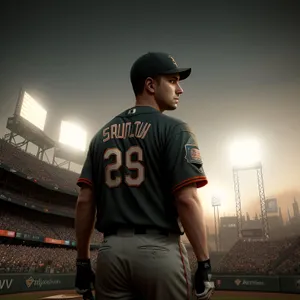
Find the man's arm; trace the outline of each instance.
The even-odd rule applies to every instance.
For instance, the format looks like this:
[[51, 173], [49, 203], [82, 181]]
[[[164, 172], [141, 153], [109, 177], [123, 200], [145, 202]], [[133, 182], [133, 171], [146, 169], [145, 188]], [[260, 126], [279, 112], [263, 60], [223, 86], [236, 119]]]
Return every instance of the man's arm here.
[[91, 186], [84, 184], [82, 184], [78, 197], [76, 206], [75, 219], [76, 242], [77, 246], [77, 258], [82, 259], [90, 259], [90, 242], [92, 233], [94, 229], [95, 220], [96, 208], [93, 191]]
[[177, 210], [181, 223], [190, 242], [192, 246], [198, 261], [205, 261], [209, 259], [209, 254], [208, 250], [206, 229], [204, 217], [203, 208], [198, 196], [197, 192], [197, 188], [196, 184], [192, 184], [183, 187], [178, 190], [174, 193], [175, 197], [175, 203]]
[[214, 283], [210, 281], [211, 279], [210, 273], [211, 271], [207, 242], [206, 230], [203, 209], [198, 197], [197, 189], [205, 186], [208, 182], [203, 168], [203, 164], [198, 144], [194, 135], [186, 124], [179, 124], [168, 136], [165, 153], [166, 168], [169, 180], [174, 197], [174, 201], [181, 223], [192, 246], [198, 261], [198, 267], [194, 279], [194, 288], [197, 299], [201, 299], [206, 300], [210, 299], [214, 291]]
[[169, 179], [171, 184], [171, 188], [175, 198], [175, 203], [180, 220], [186, 234], [193, 248], [198, 261], [205, 261], [209, 258], [204, 216], [202, 206], [198, 198], [197, 189], [205, 186], [208, 182], [203, 167], [203, 163], [197, 141], [195, 136], [191, 131], [187, 124], [181, 123], [176, 126], [168, 136], [165, 155], [167, 174], [170, 174]]

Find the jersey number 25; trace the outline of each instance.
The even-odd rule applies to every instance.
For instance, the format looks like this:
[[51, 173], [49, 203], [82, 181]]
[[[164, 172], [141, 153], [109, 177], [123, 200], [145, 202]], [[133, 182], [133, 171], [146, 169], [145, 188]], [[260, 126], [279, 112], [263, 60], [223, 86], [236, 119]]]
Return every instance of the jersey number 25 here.
[[[138, 176], [134, 177], [130, 175], [124, 175], [124, 181], [127, 185], [132, 187], [136, 187], [140, 186], [143, 182], [145, 178], [145, 171], [143, 166], [140, 161], [143, 161], [143, 150], [138, 146], [131, 146], [125, 153], [125, 166], [122, 160], [122, 152], [117, 148], [110, 148], [105, 151], [104, 155], [104, 159], [106, 160], [113, 156], [115, 157], [115, 162], [107, 165], [105, 169], [105, 183], [109, 188], [113, 188], [117, 187], [121, 184], [122, 180], [122, 176], [117, 176], [113, 179], [111, 175], [112, 171], [118, 171], [120, 167], [124, 165], [128, 170], [135, 170]], [[137, 161], [132, 161], [132, 157], [135, 153], [137, 156]]]

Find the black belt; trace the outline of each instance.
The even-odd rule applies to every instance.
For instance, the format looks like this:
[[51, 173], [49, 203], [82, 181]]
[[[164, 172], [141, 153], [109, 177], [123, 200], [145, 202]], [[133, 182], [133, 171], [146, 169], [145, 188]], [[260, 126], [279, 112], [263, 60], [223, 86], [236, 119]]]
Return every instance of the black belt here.
[[171, 234], [172, 233], [168, 230], [154, 228], [146, 227], [141, 227], [137, 226], [139, 227], [125, 227], [115, 228], [104, 232], [104, 237], [114, 235], [135, 235], [142, 234], [142, 235], [146, 234], [150, 234], [163, 235], [167, 236]]

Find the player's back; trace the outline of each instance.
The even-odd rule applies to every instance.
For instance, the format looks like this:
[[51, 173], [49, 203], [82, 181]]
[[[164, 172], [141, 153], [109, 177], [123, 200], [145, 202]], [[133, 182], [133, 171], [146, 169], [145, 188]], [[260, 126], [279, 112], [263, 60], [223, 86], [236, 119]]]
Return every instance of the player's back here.
[[169, 155], [166, 153], [168, 140], [171, 136], [172, 131], [183, 122], [169, 117], [150, 107], [134, 107], [120, 114], [103, 127], [96, 135], [93, 142], [95, 151], [93, 162], [98, 161], [93, 167], [94, 182], [100, 183], [95, 186], [95, 192], [97, 204], [97, 222], [96, 226], [99, 231], [104, 232], [114, 227], [127, 226], [144, 226], [164, 229], [175, 232], [179, 232], [176, 209], [174, 205], [168, 171], [165, 167]]

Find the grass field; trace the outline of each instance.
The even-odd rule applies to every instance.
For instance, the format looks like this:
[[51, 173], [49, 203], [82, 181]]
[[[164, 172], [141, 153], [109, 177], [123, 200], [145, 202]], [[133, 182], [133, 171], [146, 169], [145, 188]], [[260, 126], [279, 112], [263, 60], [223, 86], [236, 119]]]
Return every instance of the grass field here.
[[[256, 293], [248, 292], [250, 293], [242, 292], [229, 292], [217, 291], [211, 300], [268, 300], [275, 299], [280, 300], [278, 299], [285, 300], [300, 300], [300, 294], [296, 295], [288, 294], [290, 295], [282, 294]], [[74, 295], [74, 292], [70, 291], [52, 291], [50, 292], [44, 292], [34, 293], [22, 294], [6, 295], [0, 296], [0, 300], [39, 300], [49, 296], [58, 295]], [[82, 299], [80, 298], [72, 298], [75, 299]], [[62, 299], [64, 298], [59, 298]]]

